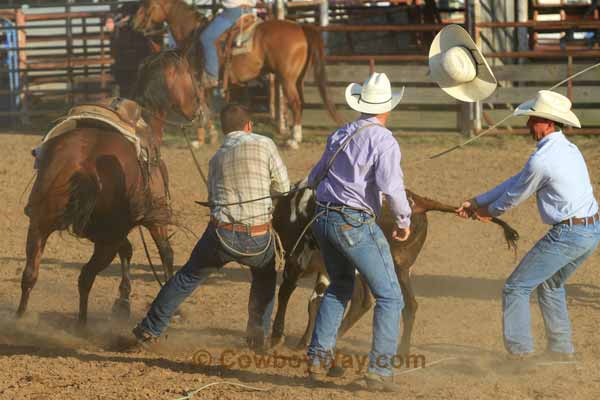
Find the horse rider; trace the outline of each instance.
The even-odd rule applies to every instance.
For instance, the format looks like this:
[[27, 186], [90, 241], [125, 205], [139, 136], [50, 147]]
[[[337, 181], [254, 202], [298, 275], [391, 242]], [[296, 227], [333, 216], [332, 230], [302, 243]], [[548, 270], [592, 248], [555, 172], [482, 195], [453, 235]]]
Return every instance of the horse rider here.
[[369, 356], [369, 367], [365, 377], [370, 390], [398, 391], [399, 387], [392, 380], [392, 363], [397, 347], [401, 312], [404, 305], [388, 242], [375, 220], [381, 209], [381, 194], [385, 195], [395, 217], [396, 225], [392, 234], [393, 240], [404, 241], [409, 237], [411, 209], [406, 196], [400, 164], [401, 156], [399, 144], [386, 126], [390, 113], [402, 99], [403, 91], [393, 94], [388, 77], [382, 73], [374, 73], [362, 85], [353, 83], [346, 88], [346, 100], [351, 108], [361, 113], [358, 119], [341, 127], [329, 136], [324, 153], [309, 175], [308, 185], [316, 189], [317, 217], [312, 228], [324, 259], [331, 282], [320, 305], [312, 338], [308, 351], [310, 382], [318, 382], [324, 374], [339, 376], [343, 371], [334, 365], [334, 351], [337, 333], [347, 304], [352, 295], [356, 269], [362, 274], [375, 298], [372, 347]]
[[560, 361], [574, 360], [574, 348], [571, 335], [571, 326], [567, 310], [565, 282], [575, 271], [595, 250], [600, 240], [600, 218], [589, 175], [584, 158], [578, 148], [566, 138], [562, 131], [565, 125], [580, 127], [580, 122], [572, 111], [569, 99], [555, 92], [543, 90], [538, 92], [536, 98], [520, 105], [513, 114], [517, 116], [528, 116], [527, 126], [532, 136], [537, 142], [537, 147], [520, 172], [489, 191], [464, 202], [458, 211], [461, 216], [486, 220], [493, 216], [498, 216], [521, 203], [535, 192], [539, 212], [543, 223], [550, 225], [550, 229], [524, 257], [505, 283], [503, 290], [503, 337], [509, 360], [531, 360], [534, 351], [530, 317], [530, 294], [537, 288], [538, 303], [544, 320], [548, 345], [545, 353], [537, 360]]
[[[134, 328], [133, 332], [139, 345], [145, 346], [159, 337], [168, 324], [175, 311], [184, 300], [215, 271], [233, 261], [250, 267], [252, 278], [248, 310], [247, 337], [249, 347], [262, 351], [268, 332], [276, 284], [275, 243], [271, 226], [272, 200], [270, 194], [288, 192], [290, 187], [287, 171], [272, 140], [252, 132], [251, 114], [242, 106], [229, 104], [221, 112], [221, 124], [225, 137], [222, 145], [210, 160], [208, 179], [208, 194], [211, 205], [211, 219], [203, 235], [194, 248], [188, 261], [163, 287], [152, 304], [145, 318]], [[251, 200], [243, 205], [238, 203]]]
[[205, 60], [205, 87], [217, 87], [219, 80], [219, 62], [217, 50], [215, 42], [221, 35], [234, 25], [244, 14], [252, 13], [256, 4], [256, 0], [222, 0], [223, 11], [215, 17], [207, 27], [202, 32], [200, 36]]

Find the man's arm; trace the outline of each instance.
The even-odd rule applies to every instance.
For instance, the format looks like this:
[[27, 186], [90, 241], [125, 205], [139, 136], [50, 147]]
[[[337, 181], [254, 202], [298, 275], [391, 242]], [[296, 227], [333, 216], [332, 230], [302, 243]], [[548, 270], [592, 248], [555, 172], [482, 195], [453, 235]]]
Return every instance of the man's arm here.
[[317, 189], [316, 185], [320, 182], [316, 182], [317, 179], [319, 179], [322, 173], [328, 162], [328, 153], [327, 149], [329, 148], [329, 142], [330, 138], [328, 138], [325, 148], [322, 155], [320, 159], [315, 166], [314, 166], [309, 174], [307, 182], [307, 186], [315, 190]]
[[410, 227], [410, 223], [411, 209], [407, 198], [403, 180], [403, 173], [400, 166], [401, 155], [399, 144], [392, 138], [393, 143], [385, 148], [376, 161], [375, 170], [375, 181], [379, 190], [386, 195], [392, 211], [395, 217], [395, 221], [397, 226], [402, 229]]
[[487, 210], [490, 215], [496, 217], [523, 202], [539, 189], [546, 181], [546, 176], [543, 165], [536, 158], [530, 158], [521, 173], [517, 174], [515, 179], [511, 183], [509, 187], [507, 187], [502, 195], [493, 202], [487, 206]]
[[479, 195], [474, 198], [475, 201], [479, 207], [487, 206], [495, 201], [507, 191], [519, 178], [523, 171], [506, 180], [489, 191]]
[[270, 151], [270, 156], [269, 165], [271, 177], [271, 192], [284, 193], [290, 191], [290, 184], [286, 167], [281, 158], [274, 143], [271, 142]]

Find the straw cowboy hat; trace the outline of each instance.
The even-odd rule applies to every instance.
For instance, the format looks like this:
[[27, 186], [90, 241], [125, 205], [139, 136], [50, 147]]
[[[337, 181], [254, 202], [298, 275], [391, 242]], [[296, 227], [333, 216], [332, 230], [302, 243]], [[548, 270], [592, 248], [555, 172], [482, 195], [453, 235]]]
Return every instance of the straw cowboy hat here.
[[392, 92], [391, 85], [389, 80], [385, 73], [373, 73], [362, 85], [355, 83], [348, 85], [345, 92], [346, 103], [353, 109], [362, 113], [371, 114], [383, 114], [395, 108], [402, 99], [404, 91], [404, 87], [398, 92]]
[[473, 102], [482, 100], [490, 96], [497, 86], [497, 81], [483, 55], [467, 32], [461, 27], [457, 25], [448, 25], [437, 34], [432, 43], [429, 53], [429, 60], [430, 76], [440, 87], [445, 92], [456, 99], [467, 102]]
[[572, 104], [567, 97], [555, 92], [547, 90], [542, 90], [537, 93], [536, 98], [523, 103], [516, 108], [513, 114], [515, 116], [534, 116], [543, 118], [578, 128], [582, 127], [578, 118], [571, 110]]

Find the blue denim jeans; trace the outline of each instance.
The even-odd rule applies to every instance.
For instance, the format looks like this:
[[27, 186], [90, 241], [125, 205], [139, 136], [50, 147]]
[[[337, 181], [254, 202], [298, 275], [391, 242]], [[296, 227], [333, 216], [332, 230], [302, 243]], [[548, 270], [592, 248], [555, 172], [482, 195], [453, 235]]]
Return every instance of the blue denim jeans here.
[[530, 353], [534, 351], [530, 317], [530, 296], [533, 290], [537, 288], [538, 301], [544, 321], [549, 352], [573, 353], [574, 349], [571, 338], [571, 326], [567, 310], [565, 284], [570, 275], [594, 252], [600, 240], [600, 221], [594, 224], [581, 225], [557, 224], [530, 250], [507, 280], [503, 290], [503, 329], [505, 348], [511, 353]]
[[[276, 285], [276, 275], [274, 253], [274, 244], [269, 234], [251, 237], [247, 232], [235, 232], [219, 228], [210, 223], [201, 238], [197, 243], [188, 261], [163, 287], [152, 304], [146, 316], [139, 325], [142, 329], [156, 337], [160, 336], [178, 307], [199, 285], [206, 281], [210, 274], [230, 262], [234, 261], [250, 267], [252, 278], [248, 308], [249, 316], [247, 330], [248, 335], [268, 335]], [[247, 256], [241, 256], [238, 252], [249, 254], [261, 252], [269, 244], [268, 249], [259, 255]], [[222, 238], [225, 244], [220, 241], [218, 235]]]
[[219, 80], [219, 63], [217, 49], [214, 42], [226, 31], [234, 25], [244, 13], [251, 12], [238, 6], [234, 8], [224, 8], [222, 12], [213, 19], [209, 26], [204, 29], [200, 36], [204, 54], [205, 62], [205, 71], [211, 78]]
[[403, 299], [387, 240], [372, 216], [365, 212], [344, 209], [342, 213], [318, 206], [316, 212], [325, 211], [325, 214], [317, 218], [312, 228], [324, 259], [331, 283], [326, 291], [318, 312], [312, 339], [307, 353], [312, 364], [327, 368], [332, 360], [338, 331], [343, 317], [345, 308], [352, 295], [356, 269], [362, 274], [375, 298], [372, 347], [369, 356], [369, 371], [385, 376], [392, 375], [391, 363], [392, 357], [396, 354], [401, 312], [404, 305]]

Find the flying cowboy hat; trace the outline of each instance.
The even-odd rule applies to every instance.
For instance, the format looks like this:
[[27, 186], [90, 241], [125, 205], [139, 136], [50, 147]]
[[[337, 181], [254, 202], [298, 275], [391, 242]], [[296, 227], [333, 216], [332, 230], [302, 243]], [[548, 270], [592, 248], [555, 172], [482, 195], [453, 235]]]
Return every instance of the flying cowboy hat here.
[[404, 87], [398, 92], [392, 92], [391, 85], [389, 80], [385, 73], [373, 73], [362, 85], [355, 83], [348, 85], [345, 92], [346, 103], [353, 109], [362, 113], [369, 114], [381, 114], [390, 111], [396, 107], [403, 97]]
[[523, 103], [517, 107], [513, 113], [514, 116], [533, 116], [543, 118], [578, 128], [582, 127], [578, 118], [571, 110], [572, 104], [567, 97], [555, 92], [547, 90], [540, 90], [537, 94], [536, 98]]
[[432, 43], [429, 53], [429, 60], [430, 76], [440, 87], [445, 92], [456, 99], [467, 102], [473, 102], [482, 100], [490, 96], [494, 91], [497, 85], [497, 81], [481, 52], [467, 32], [461, 27], [457, 25], [448, 25], [437, 34]]

